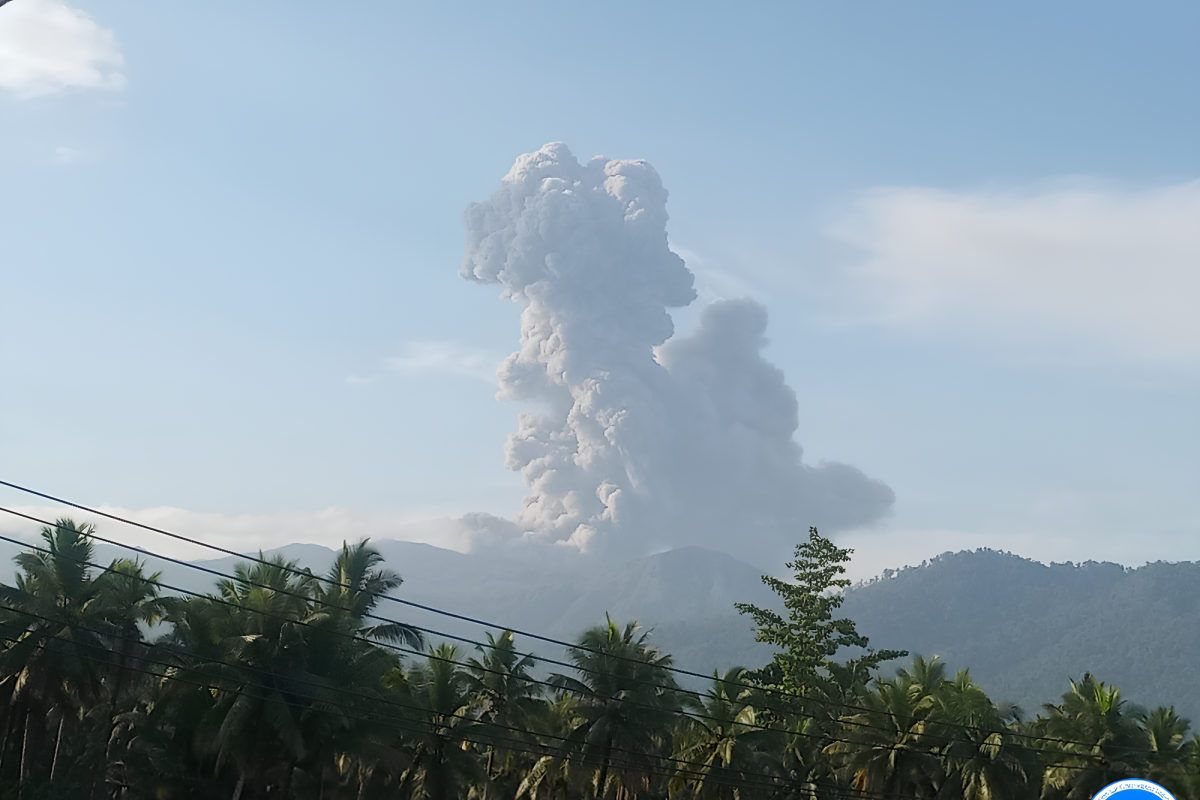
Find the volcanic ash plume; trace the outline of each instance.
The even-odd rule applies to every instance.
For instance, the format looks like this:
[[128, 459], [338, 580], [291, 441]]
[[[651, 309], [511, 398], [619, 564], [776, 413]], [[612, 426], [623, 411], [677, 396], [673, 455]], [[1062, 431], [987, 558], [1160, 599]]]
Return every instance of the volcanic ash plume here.
[[519, 158], [489, 201], [472, 204], [464, 214], [467, 244], [461, 276], [477, 282], [502, 284], [504, 296], [522, 305], [521, 347], [498, 367], [499, 399], [536, 403], [542, 413], [523, 413], [506, 446], [507, 467], [519, 471], [530, 491], [513, 520], [529, 537], [595, 551], [631, 554], [693, 543], [772, 559], [799, 540], [810, 524], [833, 530], [874, 522], [890, 508], [895, 496], [887, 486], [842, 463], [806, 466], [793, 435], [798, 426], [798, 400], [778, 369], [761, 357], [767, 321], [766, 308], [748, 299], [719, 301], [704, 309], [693, 335], [674, 338], [668, 308], [689, 305], [696, 297], [691, 273], [667, 245], [666, 189], [648, 162], [595, 159], [581, 166], [564, 144], [554, 143]]

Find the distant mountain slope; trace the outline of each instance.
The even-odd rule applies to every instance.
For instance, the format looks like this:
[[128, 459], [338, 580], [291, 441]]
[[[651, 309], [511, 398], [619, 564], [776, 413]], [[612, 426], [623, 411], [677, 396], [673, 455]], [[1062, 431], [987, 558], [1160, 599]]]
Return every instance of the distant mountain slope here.
[[[944, 555], [847, 591], [842, 610], [878, 648], [906, 649], [915, 654], [938, 655], [953, 669], [967, 667], [993, 698], [1017, 701], [1030, 716], [1066, 691], [1068, 679], [1090, 671], [1100, 679], [1121, 686], [1126, 698], [1143, 705], [1171, 704], [1200, 724], [1200, 563], [1155, 563], [1133, 570], [1109, 563], [1045, 565], [1007, 553], [982, 550]], [[690, 546], [594, 571], [562, 572], [463, 554], [422, 544], [378, 539], [373, 543], [405, 581], [396, 595], [404, 600], [569, 641], [609, 613], [620, 623], [633, 617], [653, 629], [652, 640], [686, 669], [705, 673], [737, 664], [755, 668], [769, 661], [772, 650], [755, 642], [751, 623], [733, 610], [734, 601], [774, 606], [778, 599], [760, 583], [760, 570], [722, 553]], [[480, 639], [485, 628], [396, 603], [384, 603], [379, 613], [437, 631]], [[215, 577], [178, 565], [151, 562], [149, 570], [163, 570], [163, 582], [195, 591], [213, 592]], [[331, 548], [297, 543], [277, 550], [322, 574], [335, 557]], [[525, 638], [519, 645], [559, 659], [563, 651]], [[238, 559], [230, 557], [198, 564], [228, 574]], [[129, 553], [100, 545], [96, 560], [104, 562]]]
[[[761, 571], [727, 555], [691, 546], [591, 572], [552, 573], [512, 571], [503, 564], [410, 543], [381, 541], [375, 544], [406, 580], [396, 594], [404, 599], [572, 642], [584, 629], [603, 622], [606, 612], [619, 623], [635, 618], [652, 630], [652, 642], [675, 657], [678, 666], [702, 672], [736, 665], [759, 666], [770, 660], [771, 650], [754, 642], [753, 624], [734, 610], [733, 603], [741, 600], [771, 605], [776, 597], [760, 583]], [[415, 624], [463, 635], [481, 636], [483, 630], [442, 617], [393, 606], [390, 614], [402, 614]], [[526, 645], [549, 656], [550, 648], [527, 641]]]
[[675, 656], [676, 665], [702, 673], [737, 665], [758, 667], [770, 660], [772, 649], [755, 642], [752, 620], [737, 613], [732, 604], [739, 601], [774, 606], [777, 599], [760, 581], [761, 571], [724, 554], [689, 546], [641, 559], [608, 569], [580, 586], [581, 590], [553, 629], [558, 637], [572, 637], [588, 625], [601, 621], [606, 610], [617, 620], [636, 618], [653, 628], [654, 643]]
[[1171, 704], [1200, 724], [1200, 563], [1154, 563], [1133, 570], [1111, 563], [1056, 564], [1049, 566], [1006, 553], [984, 550], [943, 555], [920, 567], [907, 568], [875, 582], [849, 590], [842, 609], [877, 648], [895, 647], [926, 655], [938, 654], [953, 668], [967, 667], [993, 698], [1014, 700], [1031, 715], [1066, 691], [1068, 679], [1090, 671], [1099, 679], [1122, 687], [1124, 697], [1143, 705]]

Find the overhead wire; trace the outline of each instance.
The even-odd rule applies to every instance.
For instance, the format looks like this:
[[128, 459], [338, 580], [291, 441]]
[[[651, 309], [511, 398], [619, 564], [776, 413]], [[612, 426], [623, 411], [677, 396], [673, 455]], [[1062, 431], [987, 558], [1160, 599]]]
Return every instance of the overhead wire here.
[[[606, 748], [609, 752], [625, 753], [644, 759], [683, 765], [672, 772], [648, 769], [645, 763], [634, 760], [595, 755], [585, 750], [549, 745], [539, 742], [483, 734], [485, 738], [472, 738], [459, 728], [452, 735], [448, 733], [444, 737], [489, 746], [501, 741], [521, 746], [506, 746], [499, 749], [545, 756], [547, 751], [565, 753], [564, 760], [579, 760], [598, 767], [606, 762], [611, 766], [624, 767], [668, 778], [686, 774], [716, 783], [747, 788], [784, 788], [790, 785], [785, 779], [764, 773], [748, 773], [751, 777], [765, 780], [747, 780], [745, 771], [725, 766], [714, 770], [710, 765], [678, 758], [628, 749], [613, 745]], [[455, 712], [447, 713], [315, 683], [244, 665], [237, 665], [236, 671], [251, 671], [281, 679], [287, 683], [302, 683], [322, 689], [344, 693], [372, 702], [408, 709], [432, 716], [459, 720], [483, 727], [492, 727], [578, 745], [584, 743], [554, 734], [515, 727]], [[271, 698], [243, 689], [228, 687], [229, 676], [205, 671], [184, 663], [157, 660], [126, 651], [122, 657], [181, 671], [185, 675], [159, 673], [123, 664], [119, 668], [164, 679], [266, 701]], [[349, 719], [384, 725], [423, 734], [431, 733], [411, 726], [423, 725], [435, 730], [446, 727], [443, 723], [407, 717], [365, 717], [359, 714], [347, 714], [344, 710], [303, 705], [288, 700], [284, 697], [270, 702], [281, 702], [295, 708], [328, 713]], [[840, 787], [804, 780], [809, 784], [835, 791], [836, 796], [861, 798], [865, 795], [881, 798], [898, 798], [902, 795], [879, 792], [851, 792]], [[295, 691], [293, 687], [270, 687], [282, 694], [318, 703], [330, 703], [328, 699]], [[89, 649], [104, 649], [97, 645], [42, 632], [38, 638], [54, 640]], [[61, 621], [23, 610], [1, 605], [0, 609], [56, 623]], [[111, 659], [75, 654], [79, 658], [112, 667]], [[193, 675], [218, 681], [209, 685], [183, 676]], [[73, 626], [79, 630], [111, 636], [111, 632]], [[138, 641], [143, 647], [158, 648], [158, 644]], [[5, 636], [5, 641], [18, 642], [22, 639]], [[684, 767], [700, 767], [702, 770], [689, 770]], [[117, 637], [132, 641], [129, 637]]]
[[[236, 581], [311, 602], [318, 602], [333, 608], [343, 609], [335, 603], [331, 603], [304, 594], [259, 583], [150, 551], [98, 535], [93, 532], [82, 534], [98, 541], [129, 550], [139, 555], [157, 558], [191, 569], [198, 570], [223, 579]], [[1092, 743], [1078, 742], [1050, 737], [1044, 737], [1018, 733], [1008, 728], [996, 729], [962, 725], [940, 721], [939, 724], [952, 727], [969, 729], [979, 733], [991, 734], [1062, 744], [1076, 744], [1087, 747], [1094, 747]], [[634, 676], [621, 676], [631, 681], [661, 689], [704, 698], [705, 694], [675, 686], [665, 686], [656, 682], [639, 679]], [[527, 656], [548, 663], [553, 663], [592, 674], [607, 675], [611, 674], [574, 664], [541, 657], [536, 654], [513, 651], [517, 655]], [[258, 613], [266, 613], [206, 595], [159, 582], [154, 582], [161, 587], [193, 596], [200, 597]], [[759, 709], [789, 714], [821, 721], [835, 721], [828, 717], [823, 717], [792, 708], [782, 709], [758, 704]], [[252, 558], [248, 560], [277, 568], [307, 579], [314, 579], [314, 574], [307, 570], [298, 570], [287, 565], [264, 560]], [[753, 728], [778, 732], [793, 736], [827, 739], [831, 737], [754, 724], [749, 725]], [[394, 644], [363, 639], [372, 643], [393, 649], [403, 653], [442, 660], [433, 655]], [[838, 720], [844, 726], [860, 729], [871, 729], [894, 733], [895, 729], [878, 726], [867, 723], [850, 721], [843, 718]], [[575, 648], [564, 643], [564, 646], [595, 653], [618, 660], [630, 661], [641, 666], [662, 667], [653, 664], [586, 648]], [[496, 647], [495, 645], [426, 629], [422, 630], [473, 644], [480, 648]], [[0, 510], [51, 527], [58, 525], [8, 508], [0, 508]], [[921, 737], [959, 743], [965, 740], [929, 732], [922, 732]], [[407, 627], [415, 627], [392, 619], [366, 613], [365, 617]], [[1012, 744], [1008, 746], [1042, 753], [1053, 752], [1046, 749]], [[0, 540], [49, 552], [23, 542], [0, 536]], [[530, 678], [532, 682], [562, 690], [561, 686], [553, 683]], [[895, 718], [924, 723], [928, 721], [920, 718], [906, 718], [901, 715], [889, 714]], [[754, 685], [723, 681], [728, 685], [754, 689]], [[1069, 751], [1057, 751], [1061, 755], [1079, 757], [1080, 753]], [[693, 712], [681, 711], [683, 715], [704, 718], [704, 715]], [[362, 592], [367, 595], [387, 599], [387, 595], [370, 592]], [[342, 587], [347, 585], [326, 579], [326, 583]], [[88, 563], [97, 569], [105, 569], [102, 564]], [[638, 705], [637, 701], [621, 698], [625, 702]], [[848, 704], [841, 703], [842, 707], [857, 708]], [[878, 714], [879, 710], [861, 709]], [[832, 737], [831, 741], [849, 741]], [[464, 667], [464, 662], [453, 662]]]
[[[267, 559], [242, 553], [107, 512], [0, 479], [0, 485], [177, 540], [262, 565], [272, 565]], [[366, 592], [380, 600], [392, 602], [494, 630], [507, 630], [524, 637], [576, 651], [590, 652], [610, 658], [640, 664], [645, 663], [619, 654], [603, 653], [597, 650], [510, 626], [506, 626], [382, 593]], [[802, 695], [775, 687], [763, 686], [737, 681], [726, 681], [728, 685], [807, 703], [876, 714], [876, 710], [842, 701], [834, 701]], [[669, 665], [656, 665], [656, 668], [672, 673], [710, 681], [713, 676]], [[347, 588], [344, 584], [306, 571], [287, 566], [282, 566], [286, 571], [307, 577], [332, 586]], [[1033, 741], [1053, 741], [1063, 744], [1088, 745], [1084, 742], [1056, 739], [1010, 731], [1008, 735]], [[986, 728], [948, 721], [941, 724], [947, 727], [986, 733]], [[484, 648], [487, 644], [451, 635], [423, 629], [436, 635], [471, 643]], [[532, 653], [522, 654], [577, 669], [575, 665], [552, 661]], [[159, 555], [159, 557], [188, 567], [189, 563]], [[373, 615], [371, 617], [395, 624], [396, 620]], [[913, 722], [923, 722], [919, 717], [906, 717]], [[0, 509], [21, 516], [25, 516], [9, 509]], [[788, 713], [805, 713], [787, 709]], [[212, 571], [195, 565], [207, 572]]]
[[[163, 588], [181, 592], [195, 598], [274, 619], [290, 624], [311, 627], [323, 632], [352, 639], [374, 646], [379, 646], [422, 657], [495, 675], [507, 676], [512, 673], [505, 673], [482, 666], [440, 656], [433, 652], [425, 653], [396, 645], [321, 627], [312, 623], [283, 616], [229, 601], [225, 599], [203, 594], [166, 584], [149, 577], [132, 575], [126, 572], [94, 562], [75, 558], [66, 554], [33, 545], [25, 545], [28, 549], [72, 561], [101, 571], [139, 580]], [[728, 724], [728, 720], [697, 712], [680, 709], [669, 709], [638, 702], [626, 697], [609, 697], [593, 690], [587, 689], [594, 697], [606, 700], [614, 700], [638, 707], [677, 714], [684, 717]], [[828, 733], [810, 733], [784, 728], [778, 728], [746, 722], [736, 723], [746, 729], [770, 731], [789, 736], [817, 739], [823, 742], [855, 744], [854, 740], [840, 738]], [[567, 690], [558, 684], [537, 679], [530, 676], [523, 676], [522, 680], [532, 684], [546, 686], [556, 690], [579, 694], [579, 690]], [[1009, 747], [1017, 749], [1027, 749], [1044, 756], [1048, 751], [1029, 748], [1009, 742]], [[277, 591], [274, 587], [249, 581], [244, 581], [250, 585]], [[1083, 754], [1062, 752], [1057, 754], [1087, 758], [1090, 754]], [[1074, 765], [1056, 764], [1047, 764], [1068, 769], [1083, 769]], [[0, 536], [0, 540], [16, 544], [24, 544], [8, 537]], [[901, 750], [901, 745], [893, 744], [888, 747], [875, 749]], [[921, 733], [917, 738], [947, 738]], [[854, 727], [871, 727], [853, 723], [848, 723]], [[31, 616], [39, 616], [31, 613], [12, 609]], [[961, 744], [961, 739], [946, 739]], [[240, 664], [239, 669], [253, 669]], [[895, 734], [893, 729], [880, 729]], [[107, 635], [112, 633], [93, 631]], [[993, 731], [1003, 735], [1005, 731]]]
[[[284, 699], [271, 702], [281, 702], [296, 708], [334, 714], [340, 717], [388, 726], [426, 735], [431, 732], [415, 728], [411, 724], [423, 725], [435, 731], [434, 735], [490, 746], [498, 742], [506, 742], [520, 746], [504, 746], [499, 749], [535, 755], [546, 755], [548, 751], [567, 754], [558, 757], [566, 761], [576, 760], [595, 766], [626, 767], [639, 772], [667, 778], [690, 775], [708, 782], [744, 788], [784, 788], [794, 783], [778, 776], [725, 766], [718, 768], [699, 762], [624, 748], [614, 745], [606, 749], [611, 752], [626, 753], [639, 758], [681, 765], [672, 771], [654, 770], [641, 761], [592, 755], [580, 750], [483, 733], [484, 738], [472, 738], [460, 729], [444, 734], [435, 732], [445, 727], [443, 723], [410, 718], [374, 717], [348, 714], [343, 710], [298, 704]], [[436, 717], [458, 719], [470, 723], [578, 745], [583, 744], [567, 737], [516, 727], [453, 712], [447, 713], [317, 683], [246, 665], [233, 665], [236, 672], [252, 672], [280, 679], [285, 684], [300, 683], [369, 701], [406, 709]], [[219, 681], [212, 684], [191, 680], [179, 674], [158, 673], [124, 664], [114, 665], [113, 660], [76, 654], [80, 658], [104, 665], [215, 690], [265, 700], [269, 699], [257, 693], [228, 687], [230, 676], [206, 672], [188, 663], [156, 660], [130, 652], [122, 652], [120, 656]], [[794, 782], [817, 789], [827, 798], [905, 798], [901, 795], [873, 790], [854, 790], [806, 777]], [[112, 632], [75, 625], [21, 609], [0, 605], [0, 609], [104, 636], [115, 636]], [[296, 691], [294, 687], [277, 685], [270, 688], [282, 694], [319, 703], [330, 703], [329, 699]], [[100, 645], [40, 632], [38, 638], [56, 640], [78, 647], [102, 650]], [[149, 649], [170, 651], [161, 644], [115, 635]], [[7, 636], [6, 641], [17, 642], [22, 640]], [[196, 658], [195, 654], [179, 651], [191, 658]], [[684, 767], [700, 767], [690, 771]]]
[[[341, 588], [356, 588], [315, 574], [310, 571], [239, 553], [189, 537], [167, 531], [1, 480], [2, 485], [153, 532], [243, 559], [250, 562], [273, 567], [306, 579]], [[715, 677], [667, 665], [651, 664], [616, 653], [609, 653], [474, 618], [380, 593], [363, 591], [365, 595], [406, 605], [482, 626], [503, 630], [577, 651], [589, 652], [609, 659], [628, 662], [711, 681]], [[880, 711], [844, 702], [831, 701], [737, 681], [722, 681], [727, 685], [785, 697], [795, 701], [874, 714]], [[1000, 730], [945, 721], [938, 724], [946, 727], [988, 734], [995, 733], [1031, 741], [1091, 747], [1091, 743], [1021, 733], [1007, 728]], [[233, 576], [196, 564], [149, 551], [90, 532], [89, 538], [228, 580], [241, 580]], [[374, 614], [366, 614], [367, 618], [402, 626], [485, 648], [495, 645], [414, 625]], [[603, 674], [579, 665], [549, 658], [533, 653], [514, 651], [519, 655], [531, 657], [540, 661], [596, 674]], [[702, 697], [701, 693], [630, 676], [631, 681]], [[781, 709], [765, 706], [765, 710], [822, 720], [829, 719], [794, 708]], [[52, 527], [56, 524], [9, 508], [0, 508], [4, 512]], [[274, 587], [262, 586], [279, 592], [313, 600], [307, 596]], [[927, 732], [926, 737], [954, 741], [963, 740]], [[921, 718], [892, 714], [898, 719], [906, 719], [915, 723], [927, 721]], [[851, 723], [857, 727], [892, 731], [865, 723]], [[175, 591], [196, 594], [176, 587], [164, 586]], [[0, 537], [23, 547], [26, 543]], [[1078, 755], [1068, 751], [1064, 755]]]
[[[77, 558], [34, 545], [30, 545], [1, 535], [0, 540], [24, 546], [31, 550], [70, 560], [85, 566], [97, 569], [103, 572], [117, 574], [127, 578], [133, 578], [162, 588], [180, 592], [196, 598], [256, 614], [290, 624], [312, 627], [324, 632], [357, 640], [371, 645], [389, 648], [408, 654], [417, 655], [433, 660], [470, 668], [487, 673], [504, 676], [508, 674], [477, 665], [443, 657], [431, 652], [427, 653], [384, 642], [321, 627], [302, 620], [298, 620], [236, 603], [220, 598], [173, 586], [146, 576], [136, 576], [98, 563]], [[817, 734], [744, 722], [738, 724], [745, 728], [777, 732], [786, 736], [795, 736], [820, 740], [831, 743], [837, 742], [855, 744], [853, 740], [839, 738], [828, 733]], [[314, 598], [282, 591], [277, 588], [222, 573], [215, 573], [220, 576], [253, 586], [259, 587], [283, 594], [289, 594], [310, 601]], [[589, 689], [584, 690], [599, 698], [623, 702], [639, 707], [662, 711], [662, 707], [638, 702], [625, 697], [611, 698]], [[681, 709], [675, 709], [670, 712], [689, 718], [706, 720], [723, 723], [728, 721], [705, 714]], [[568, 691], [579, 695], [579, 690], [566, 690], [561, 685], [537, 679], [529, 675], [521, 678], [531, 684], [546, 686], [559, 691]], [[938, 736], [922, 732], [918, 737], [940, 738], [961, 744], [964, 740]], [[892, 733], [896, 730], [863, 725], [859, 723], [848, 723], [843, 719], [840, 723], [854, 727], [872, 727]], [[1054, 751], [1038, 750], [1010, 743], [1009, 747], [1017, 749], [1029, 749], [1041, 755]], [[1089, 754], [1061, 752], [1057, 754], [1088, 758]], [[1068, 769], [1082, 769], [1073, 765], [1055, 764], [1047, 764]], [[155, 554], [133, 547], [141, 555], [155, 556]], [[685, 694], [691, 694], [703, 698], [708, 696], [682, 690], [676, 690]], [[36, 521], [43, 521], [28, 515], [20, 514], [26, 518]], [[899, 745], [893, 745], [884, 749], [900, 749]], [[1007, 731], [991, 731], [1005, 735]]]
[[[505, 673], [438, 655], [433, 652], [424, 652], [392, 643], [322, 627], [311, 622], [295, 619], [230, 601], [224, 598], [204, 594], [165, 583], [146, 576], [131, 576], [127, 573], [98, 563], [80, 559], [0, 535], [0, 541], [23, 545], [29, 549], [67, 559], [95, 569], [137, 579], [161, 588], [179, 592], [200, 600], [248, 612], [286, 623], [315, 629], [332, 635], [359, 641], [368, 644], [457, 666], [470, 667], [492, 674], [505, 675]], [[659, 707], [624, 696], [609, 696], [588, 687], [582, 689], [567, 689], [557, 683], [528, 676], [522, 679], [530, 683], [573, 694], [589, 694], [600, 699], [652, 710], [663, 710]], [[786, 736], [813, 739], [828, 742], [854, 743], [849, 739], [844, 739], [825, 733], [811, 733], [748, 722], [738, 723], [748, 729], [777, 732]], [[720, 718], [696, 711], [677, 709], [671, 712], [687, 718], [723, 722]], [[292, 596], [303, 597], [277, 588], [232, 576], [225, 576], [249, 585]], [[653, 684], [671, 691], [703, 698], [708, 697], [699, 693]], [[924, 733], [929, 738], [942, 738], [957, 742], [963, 741]], [[852, 727], [873, 727], [851, 722]], [[1031, 749], [1021, 745], [1011, 745], [1020, 749]], [[144, 556], [154, 554], [138, 549]], [[885, 749], [901, 749], [898, 744]]]
[[[177, 540], [258, 564], [275, 566], [296, 575], [306, 577], [328, 585], [344, 588], [351, 588], [337, 581], [286, 565], [275, 565], [260, 556], [256, 557], [143, 523], [0, 479], [0, 485]], [[606, 653], [578, 644], [568, 642], [510, 626], [506, 626], [382, 593], [364, 592], [378, 599], [403, 605], [494, 630], [507, 630], [527, 638], [577, 651], [591, 652], [609, 658], [639, 664], [645, 663], [619, 654]], [[801, 695], [777, 688], [729, 680], [729, 685], [814, 704], [871, 713], [875, 710], [853, 704]], [[710, 681], [713, 676], [669, 665], [656, 665], [656, 668], [672, 673]], [[164, 556], [156, 556], [184, 566], [193, 566], [206, 572], [214, 571], [190, 563]], [[949, 727], [979, 731], [988, 730], [967, 724], [946, 722]], [[1043, 742], [1044, 737], [1013, 732], [1013, 736]], [[530, 653], [522, 654], [575, 669], [575, 665], [552, 661]], [[460, 637], [423, 629], [444, 637], [466, 641]], [[372, 614], [372, 618], [395, 624], [398, 621]], [[7, 513], [29, 517], [13, 510], [4, 508]], [[1066, 740], [1057, 740], [1065, 744], [1087, 744]], [[489, 646], [480, 642], [470, 641], [477, 646]], [[908, 717], [914, 722], [923, 721], [916, 717]], [[138, 550], [118, 543], [108, 542]]]
[[[445, 658], [432, 652], [424, 652], [393, 643], [342, 632], [332, 631], [313, 624], [232, 602], [226, 599], [204, 594], [142, 576], [138, 579], [162, 588], [207, 601], [257, 614], [280, 621], [313, 628], [403, 653], [462, 666], [470, 666], [465, 662]], [[342, 607], [304, 594], [257, 582], [248, 578], [233, 576], [155, 553], [94, 534], [80, 534], [108, 544], [129, 549], [140, 555], [159, 558], [188, 567], [195, 566], [195, 568], [218, 577], [311, 602], [319, 602], [332, 608], [345, 611]], [[823, 722], [836, 722], [848, 728], [878, 730], [893, 734], [898, 733], [896, 729], [845, 719], [835, 719], [823, 717], [793, 709], [780, 709], [758, 703], [758, 709], [808, 718]], [[787, 736], [822, 740], [830, 742], [854, 743], [854, 740], [839, 738], [828, 733], [813, 733], [753, 723], [740, 723], [745, 727], [752, 729], [777, 732]], [[619, 676], [627, 680], [671, 692], [693, 696], [702, 700], [708, 698], [707, 694], [674, 686], [664, 686], [658, 683], [639, 680], [633, 676]], [[597, 697], [614, 700], [636, 707], [659, 708], [628, 697], [611, 698], [585, 686], [582, 691]], [[1051, 750], [1010, 743], [1009, 747], [1043, 754], [1050, 753], [1075, 757], [1089, 757], [1074, 752]], [[954, 743], [971, 743], [969, 740], [923, 731], [918, 737]], [[556, 682], [528, 677], [529, 682], [547, 687], [557, 691], [580, 693], [579, 689], [569, 690]], [[53, 551], [0, 535], [0, 540], [49, 554]], [[681, 709], [674, 713], [696, 719], [719, 720], [701, 712]], [[978, 732], [990, 735], [1013, 736], [1011, 729], [976, 728]], [[55, 524], [14, 510], [0, 507], [0, 510], [37, 522], [43, 523], [48, 527]], [[106, 572], [117, 572], [96, 562], [81, 561], [57, 552], [57, 557], [64, 557]], [[614, 674], [567, 664], [571, 668], [593, 674], [610, 676]], [[312, 577], [310, 572], [301, 572], [302, 577]], [[481, 649], [494, 645], [477, 643]], [[901, 749], [901, 745], [893, 744], [889, 749]], [[281, 568], [279, 564], [265, 562], [270, 566]], [[645, 662], [635, 662], [643, 666], [654, 666]], [[363, 615], [375, 619], [387, 619], [371, 615]], [[525, 655], [518, 651], [513, 650], [514, 655]], [[1090, 747], [1094, 746], [1088, 743], [1080, 743]], [[537, 655], [530, 655], [531, 658], [538, 659]], [[1048, 741], [1043, 737], [1039, 741]]]

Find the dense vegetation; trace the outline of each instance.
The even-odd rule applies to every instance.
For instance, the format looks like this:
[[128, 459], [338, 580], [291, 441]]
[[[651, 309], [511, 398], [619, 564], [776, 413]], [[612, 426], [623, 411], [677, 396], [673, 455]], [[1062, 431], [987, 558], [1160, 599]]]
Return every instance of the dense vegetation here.
[[1043, 564], [1008, 553], [981, 550], [941, 555], [924, 565], [889, 573], [885, 578], [847, 590], [844, 611], [876, 645], [940, 655], [949, 666], [971, 666], [973, 676], [990, 694], [1032, 708], [1061, 692], [1067, 676], [1078, 676], [1089, 670], [1127, 689], [1130, 699], [1146, 705], [1174, 704], [1180, 712], [1195, 719], [1200, 715], [1200, 629], [1194, 623], [1200, 611], [1200, 562], [1152, 563], [1134, 569], [1111, 563]]
[[894, 653], [870, 652], [840, 664], [832, 658], [842, 645], [868, 645], [852, 622], [834, 617], [845, 556], [815, 532], [797, 548], [796, 584], [776, 583], [788, 616], [747, 605], [762, 638], [780, 648], [774, 662], [755, 673], [736, 668], [714, 677], [707, 692], [686, 692], [674, 680], [671, 661], [635, 623], [606, 622], [580, 634], [565, 666], [541, 665], [522, 653], [511, 632], [498, 632], [473, 651], [424, 642], [418, 630], [375, 615], [378, 598], [401, 583], [366, 542], [346, 547], [323, 579], [282, 559], [243, 564], [208, 596], [164, 596], [140, 562], [124, 560], [96, 568], [89, 527], [62, 520], [42, 532], [43, 543], [19, 556], [16, 586], [0, 586], [0, 700], [0, 793], [21, 798], [475, 798], [479, 800], [595, 798], [866, 798], [900, 797], [969, 800], [1034, 797], [1081, 800], [1114, 779], [1139, 776], [1159, 781], [1182, 798], [1200, 798], [1200, 741], [1170, 707], [1143, 711], [1123, 702], [1120, 691], [1085, 674], [1035, 717], [989, 699], [964, 669], [951, 677], [938, 659], [917, 658], [888, 678], [875, 668]]

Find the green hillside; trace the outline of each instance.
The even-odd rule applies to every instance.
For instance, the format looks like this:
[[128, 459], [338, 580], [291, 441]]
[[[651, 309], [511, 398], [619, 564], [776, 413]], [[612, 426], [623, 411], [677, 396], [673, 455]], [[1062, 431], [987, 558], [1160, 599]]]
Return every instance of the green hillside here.
[[1079, 677], [1086, 671], [1123, 688], [1126, 698], [1143, 705], [1175, 704], [1183, 714], [1200, 720], [1200, 563], [1153, 563], [1133, 570], [1113, 563], [1043, 564], [1003, 552], [980, 550], [944, 554], [918, 567], [905, 568], [849, 591], [843, 608], [876, 647], [906, 648], [915, 653], [940, 656], [954, 668], [967, 667], [991, 696], [1015, 701], [1031, 714], [1062, 693], [1069, 677]]

